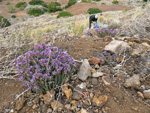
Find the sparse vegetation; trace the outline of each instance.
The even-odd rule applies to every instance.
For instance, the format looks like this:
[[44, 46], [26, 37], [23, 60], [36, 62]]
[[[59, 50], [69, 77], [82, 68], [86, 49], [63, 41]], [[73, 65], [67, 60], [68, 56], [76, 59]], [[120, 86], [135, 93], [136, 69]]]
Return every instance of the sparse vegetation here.
[[11, 18], [16, 18], [16, 15], [12, 15]]
[[7, 27], [11, 25], [9, 21], [3, 17], [1, 15], [0, 18], [0, 28]]
[[28, 12], [29, 15], [38, 16], [44, 14], [44, 11], [37, 7], [30, 9]]
[[27, 3], [25, 2], [18, 2], [15, 6], [16, 8], [20, 8], [20, 10], [24, 10], [27, 5]]
[[58, 14], [57, 18], [64, 17], [69, 17], [74, 16], [72, 14], [66, 11], [62, 11]]
[[115, 0], [111, 2], [116, 5], [119, 4], [119, 1]]
[[7, 5], [10, 5], [10, 2], [8, 1], [7, 0], [5, 4]]
[[15, 13], [15, 9], [11, 4], [8, 8], [8, 12], [11, 13]]
[[96, 8], [89, 8], [87, 12], [88, 14], [92, 14], [101, 13], [102, 11], [100, 9]]
[[51, 2], [48, 6], [48, 12], [51, 13], [59, 11], [62, 11], [62, 9], [58, 3], [56, 2]]
[[75, 4], [76, 2], [76, 0], [69, 0], [68, 4], [64, 7], [67, 8]]

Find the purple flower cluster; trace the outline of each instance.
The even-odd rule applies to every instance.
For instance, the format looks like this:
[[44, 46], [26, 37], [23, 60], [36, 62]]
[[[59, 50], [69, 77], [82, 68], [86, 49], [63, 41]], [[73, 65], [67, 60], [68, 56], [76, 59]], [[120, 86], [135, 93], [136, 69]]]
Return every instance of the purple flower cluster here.
[[[41, 90], [42, 92], [46, 90], [49, 90], [53, 87], [50, 85], [60, 85], [63, 81], [64, 76], [69, 75], [70, 75], [75, 72], [76, 66], [75, 60], [71, 58], [68, 53], [64, 52], [56, 47], [51, 47], [44, 44], [40, 45], [36, 45], [35, 44], [34, 49], [35, 50], [26, 52], [24, 56], [19, 56], [15, 61], [15, 65], [17, 66], [19, 78], [20, 81], [23, 81], [23, 84], [27, 86], [36, 90]], [[50, 83], [54, 83], [55, 84], [50, 84]]]
[[105, 51], [104, 50], [103, 54], [105, 57], [106, 58], [105, 61], [107, 64], [113, 66], [117, 64], [118, 63], [117, 60], [118, 55], [114, 54], [110, 54], [109, 52]]
[[112, 30], [114, 29], [110, 29], [106, 27], [98, 27], [100, 28], [95, 28], [95, 29], [98, 33], [98, 34], [100, 37], [104, 37], [108, 35], [113, 36], [115, 36], [118, 32], [118, 30], [116, 29]]

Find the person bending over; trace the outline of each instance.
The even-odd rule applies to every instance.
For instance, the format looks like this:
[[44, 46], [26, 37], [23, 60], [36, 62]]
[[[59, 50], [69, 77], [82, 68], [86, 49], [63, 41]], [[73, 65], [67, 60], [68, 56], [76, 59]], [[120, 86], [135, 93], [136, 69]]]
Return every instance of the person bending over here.
[[89, 29], [91, 29], [91, 25], [94, 21], [95, 22], [97, 23], [98, 15], [91, 15], [89, 18]]

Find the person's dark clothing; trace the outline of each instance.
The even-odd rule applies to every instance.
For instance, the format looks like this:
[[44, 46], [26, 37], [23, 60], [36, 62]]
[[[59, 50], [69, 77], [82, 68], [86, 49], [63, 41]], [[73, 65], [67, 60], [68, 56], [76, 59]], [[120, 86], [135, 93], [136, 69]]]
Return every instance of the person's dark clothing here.
[[92, 22], [97, 22], [97, 18], [95, 18], [95, 15], [91, 15], [89, 18], [89, 30], [91, 27]]

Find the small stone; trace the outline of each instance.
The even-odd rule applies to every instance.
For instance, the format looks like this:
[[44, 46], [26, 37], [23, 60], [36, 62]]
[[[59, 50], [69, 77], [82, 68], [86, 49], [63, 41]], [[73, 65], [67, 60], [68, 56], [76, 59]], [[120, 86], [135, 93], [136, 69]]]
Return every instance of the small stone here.
[[81, 112], [82, 113], [89, 113], [84, 109], [82, 107]]
[[96, 70], [95, 69], [91, 69], [91, 73], [96, 73]]
[[47, 113], [52, 113], [53, 110], [50, 108], [48, 108], [47, 111]]
[[98, 109], [97, 109], [93, 111], [95, 112], [93, 113], [98, 113]]
[[32, 109], [34, 109], [38, 106], [34, 105], [33, 104]]
[[95, 66], [96, 69], [99, 69], [100, 67], [97, 63]]
[[86, 83], [82, 83], [79, 85], [77, 85], [79, 88], [84, 89], [86, 88]]
[[47, 111], [47, 106], [48, 105], [44, 104], [41, 106], [41, 109], [42, 113], [46, 113]]
[[32, 101], [28, 101], [30, 102], [27, 102], [27, 104], [29, 107], [33, 106], [33, 102]]
[[88, 60], [90, 64], [90, 65], [103, 64], [104, 62], [100, 59], [96, 57], [93, 57]]
[[59, 112], [63, 111], [64, 107], [59, 101], [53, 101], [52, 103], [51, 101], [51, 106], [54, 111], [58, 111]]
[[80, 111], [80, 108], [76, 108], [76, 111]]
[[87, 59], [85, 59], [80, 67], [80, 69], [78, 73], [78, 76], [80, 80], [85, 81], [90, 75], [91, 77], [91, 69], [92, 69]]
[[96, 78], [92, 78], [92, 84], [95, 85], [99, 82], [98, 81]]
[[129, 87], [133, 88], [138, 89], [140, 88], [140, 84], [141, 84], [139, 79], [140, 79], [138, 75], [133, 75], [133, 76], [126, 80], [124, 85], [126, 85], [124, 86], [128, 88]]
[[86, 38], [86, 35], [83, 35], [79, 38]]
[[25, 102], [25, 98], [23, 97], [21, 97], [16, 101], [15, 108], [17, 111], [20, 110], [23, 106]]
[[138, 107], [131, 107], [134, 111], [138, 111]]
[[144, 98], [149, 99], [150, 99], [150, 89], [146, 90], [144, 90], [143, 93], [144, 94]]
[[108, 98], [108, 96], [104, 95], [98, 96], [98, 94], [96, 94], [93, 99], [92, 101], [92, 105], [94, 105], [95, 107], [95, 105], [99, 107], [101, 107], [107, 102]]
[[92, 77], [96, 77], [94, 78], [102, 76], [105, 74], [102, 72], [95, 72], [97, 73], [93, 73], [92, 76]]
[[70, 89], [68, 89], [68, 84], [65, 84], [62, 88], [62, 93], [63, 91], [66, 96], [68, 100], [69, 98], [70, 100], [70, 98], [72, 95], [72, 90]]
[[90, 96], [90, 98], [93, 98], [94, 95], [91, 91]]
[[54, 100], [55, 96], [55, 91], [53, 90], [49, 91], [48, 90], [44, 96], [44, 103], [48, 105], [50, 105], [53, 100]]
[[81, 99], [82, 98], [82, 94], [78, 93], [83, 91], [82, 90], [82, 89], [78, 87], [74, 87], [76, 88], [74, 89], [72, 99], [77, 100], [77, 101]]
[[140, 97], [144, 98], [143, 92], [142, 94], [139, 90], [137, 93]]
[[148, 47], [150, 47], [150, 46], [147, 42], [143, 42], [142, 45]]
[[66, 109], [70, 109], [71, 107], [71, 105], [70, 104], [66, 104], [65, 107]]
[[33, 103], [35, 104], [39, 104], [39, 100], [40, 100], [39, 96], [38, 96], [34, 98]]

